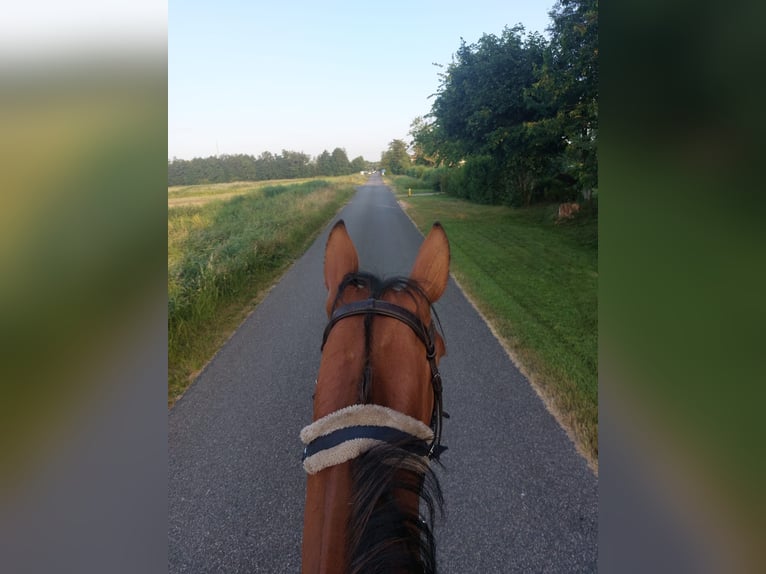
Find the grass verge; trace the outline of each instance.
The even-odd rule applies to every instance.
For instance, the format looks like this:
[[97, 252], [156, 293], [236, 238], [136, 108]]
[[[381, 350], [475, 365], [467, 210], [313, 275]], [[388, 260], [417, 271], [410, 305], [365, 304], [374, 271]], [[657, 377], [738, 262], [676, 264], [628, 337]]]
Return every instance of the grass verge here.
[[598, 406], [597, 361], [598, 324], [597, 311], [598, 258], [597, 217], [585, 209], [574, 221], [556, 224], [557, 206], [539, 206], [523, 209], [475, 204], [447, 196], [416, 196], [402, 198], [402, 204], [423, 233], [437, 220], [443, 224], [450, 239], [452, 257], [451, 270], [461, 286], [488, 320], [519, 365], [594, 468], [598, 469]]
[[[252, 181], [241, 181], [226, 183], [206, 184], [182, 186], [168, 186], [168, 207], [172, 208], [187, 205], [201, 205], [214, 200], [226, 200], [241, 195], [263, 195], [278, 194], [284, 186], [291, 186], [317, 180], [317, 178], [299, 178], [299, 179]], [[337, 184], [360, 185], [364, 180], [357, 174], [346, 176], [327, 177], [322, 179]]]
[[[168, 404], [172, 405], [188, 386], [194, 377], [260, 300], [267, 289], [306, 248], [337, 211], [354, 194], [354, 180], [329, 178], [279, 186], [257, 187], [254, 192], [241, 194], [227, 200], [195, 205], [178, 206], [168, 210]], [[200, 185], [198, 196], [205, 196], [208, 190]]]
[[386, 178], [388, 184], [394, 187], [396, 195], [407, 195], [410, 191], [413, 195], [426, 194], [432, 194], [436, 192], [436, 190], [426, 182], [418, 178], [402, 175], [397, 175]]

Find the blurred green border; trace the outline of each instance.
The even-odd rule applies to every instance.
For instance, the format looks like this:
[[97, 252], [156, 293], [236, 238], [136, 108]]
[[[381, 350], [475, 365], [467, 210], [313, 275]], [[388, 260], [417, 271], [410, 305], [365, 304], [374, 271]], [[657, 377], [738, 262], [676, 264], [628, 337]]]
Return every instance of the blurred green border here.
[[[763, 89], [754, 87], [751, 73], [762, 59], [756, 49], [761, 21], [753, 11], [689, 2], [665, 4], [628, 2], [602, 10], [600, 30], [601, 84], [599, 167], [600, 174], [599, 331], [600, 373], [610, 373], [600, 384], [620, 399], [628, 416], [619, 423], [651, 438], [650, 447], [676, 461], [673, 468], [657, 469], [659, 476], [677, 475], [679, 482], [663, 484], [671, 492], [679, 487], [693, 499], [709, 530], [723, 535], [717, 541], [751, 565], [764, 558], [766, 459], [763, 455], [761, 407], [766, 397], [762, 346], [766, 304], [766, 272], [761, 202], [756, 201], [763, 186], [757, 167], [763, 123]], [[625, 454], [614, 451], [623, 447], [602, 434], [601, 477]]]

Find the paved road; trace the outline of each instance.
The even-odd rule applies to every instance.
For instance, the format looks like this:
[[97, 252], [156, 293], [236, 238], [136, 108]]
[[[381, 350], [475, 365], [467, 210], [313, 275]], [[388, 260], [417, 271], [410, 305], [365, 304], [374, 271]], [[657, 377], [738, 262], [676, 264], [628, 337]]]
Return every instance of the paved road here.
[[[169, 572], [299, 572], [305, 478], [300, 462], [299, 430], [311, 420], [311, 394], [320, 358], [319, 346], [324, 324], [323, 252], [329, 226], [227, 343], [169, 414]], [[538, 572], [591, 572], [597, 570], [598, 481], [453, 281], [436, 307], [444, 328], [448, 354], [442, 361], [445, 407], [452, 417], [445, 424], [443, 443], [450, 449], [441, 457], [446, 468], [440, 473], [446, 501], [446, 517], [437, 528], [438, 560], [442, 573]], [[423, 239], [377, 176], [373, 176], [341, 213], [358, 250], [362, 268], [384, 275], [407, 274]]]

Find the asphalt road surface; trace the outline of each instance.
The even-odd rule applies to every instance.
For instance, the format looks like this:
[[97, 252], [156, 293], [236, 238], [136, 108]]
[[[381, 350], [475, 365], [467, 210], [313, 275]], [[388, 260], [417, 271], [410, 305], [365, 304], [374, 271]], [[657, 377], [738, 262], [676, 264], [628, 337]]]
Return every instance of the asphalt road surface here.
[[[329, 227], [294, 265], [209, 364], [169, 414], [169, 559], [169, 573], [299, 572], [305, 478], [301, 463], [300, 429], [311, 421], [311, 396], [320, 358], [320, 342], [326, 319], [324, 311], [323, 256]], [[444, 406], [452, 417], [445, 421], [443, 443], [449, 448], [441, 458], [445, 468], [439, 472], [445, 496], [445, 517], [436, 525], [437, 555], [441, 573], [588, 572], [597, 571], [598, 507], [598, 479], [452, 280], [436, 308], [443, 326], [448, 353], [439, 366], [444, 380]], [[343, 218], [359, 253], [361, 268], [386, 276], [408, 274], [423, 239], [378, 176], [373, 175], [335, 219]]]

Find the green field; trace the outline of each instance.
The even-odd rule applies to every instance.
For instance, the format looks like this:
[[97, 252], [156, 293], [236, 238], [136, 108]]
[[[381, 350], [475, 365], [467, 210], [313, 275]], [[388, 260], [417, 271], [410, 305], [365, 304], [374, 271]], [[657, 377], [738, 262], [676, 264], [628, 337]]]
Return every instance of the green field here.
[[[317, 178], [305, 178], [301, 179], [253, 181], [193, 185], [175, 186], [168, 187], [168, 201], [169, 207], [191, 204], [202, 204], [213, 200], [230, 198], [239, 195], [262, 194], [265, 189], [305, 183]], [[342, 177], [324, 178], [335, 182], [346, 181], [353, 183], [358, 180], [358, 176], [344, 176]]]
[[524, 209], [476, 204], [443, 195], [418, 196], [413, 188], [413, 197], [408, 197], [405, 189], [397, 188], [397, 194], [418, 227], [424, 232], [437, 220], [443, 224], [450, 240], [452, 257], [451, 268], [456, 279], [492, 325], [516, 360], [563, 424], [570, 430], [580, 448], [597, 469], [598, 447], [597, 320], [598, 248], [597, 218], [592, 210], [586, 208], [573, 221], [556, 223], [557, 205], [540, 206]]
[[[193, 378], [258, 302], [265, 291], [296, 257], [300, 256], [320, 231], [355, 192], [354, 186], [363, 183], [361, 175], [308, 180], [281, 185], [254, 183], [225, 184], [214, 186], [185, 186], [182, 191], [174, 188], [169, 189], [169, 199], [180, 192], [194, 203], [168, 208], [168, 401], [171, 405], [184, 391]], [[221, 198], [220, 193], [235, 194]]]

